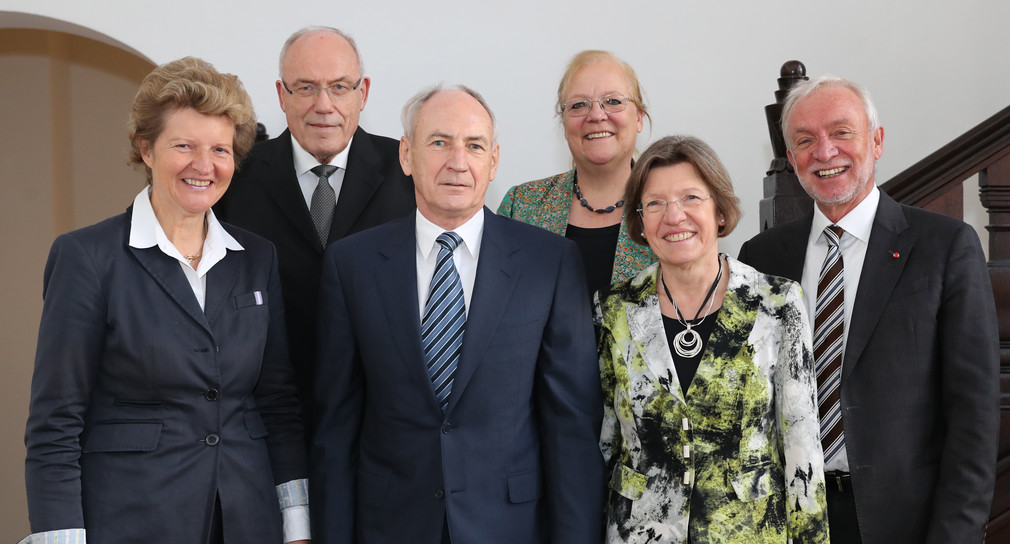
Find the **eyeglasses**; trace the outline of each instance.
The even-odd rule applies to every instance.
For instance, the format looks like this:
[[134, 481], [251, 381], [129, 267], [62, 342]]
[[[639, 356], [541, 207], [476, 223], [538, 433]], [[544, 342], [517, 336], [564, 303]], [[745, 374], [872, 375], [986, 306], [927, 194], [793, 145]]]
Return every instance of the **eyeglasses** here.
[[624, 110], [632, 99], [626, 96], [617, 94], [608, 94], [597, 99], [583, 98], [573, 98], [563, 103], [561, 109], [562, 113], [566, 113], [570, 116], [575, 117], [587, 116], [592, 111], [592, 103], [595, 102], [599, 104], [602, 111], [606, 113], [616, 113]]
[[290, 94], [303, 99], [316, 98], [320, 92], [325, 90], [331, 100], [336, 100], [346, 95], [352, 91], [357, 90], [363, 81], [363, 76], [352, 87], [342, 81], [329, 86], [320, 86], [310, 83], [304, 83], [298, 86], [292, 91], [282, 79], [281, 82], [284, 89]]
[[665, 213], [669, 205], [675, 203], [683, 211], [685, 211], [698, 208], [706, 201], [712, 198], [712, 196], [701, 196], [689, 194], [678, 199], [669, 201], [659, 200], [654, 200], [642, 203], [638, 206], [637, 211], [644, 216], [647, 215], [656, 215]]

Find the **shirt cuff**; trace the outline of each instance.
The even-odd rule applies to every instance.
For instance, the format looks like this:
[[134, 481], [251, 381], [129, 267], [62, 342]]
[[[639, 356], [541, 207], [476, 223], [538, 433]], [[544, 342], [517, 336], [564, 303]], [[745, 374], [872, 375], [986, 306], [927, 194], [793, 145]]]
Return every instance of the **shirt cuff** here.
[[31, 534], [17, 543], [19, 544], [86, 544], [86, 532], [84, 528], [78, 529], [67, 529], [50, 531]]
[[287, 482], [276, 487], [279, 502], [282, 514], [284, 542], [288, 542], [311, 539], [310, 520], [309, 516], [308, 479], [300, 479]]

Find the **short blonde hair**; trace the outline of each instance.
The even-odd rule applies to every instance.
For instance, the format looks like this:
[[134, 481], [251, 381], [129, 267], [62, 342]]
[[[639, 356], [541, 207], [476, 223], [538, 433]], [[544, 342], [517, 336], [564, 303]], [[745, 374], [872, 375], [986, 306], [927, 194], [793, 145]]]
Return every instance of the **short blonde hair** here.
[[675, 135], [662, 138], [649, 146], [642, 154], [634, 166], [628, 181], [624, 200], [627, 204], [625, 215], [628, 232], [633, 241], [644, 246], [649, 246], [642, 234], [644, 223], [642, 216], [637, 210], [641, 203], [643, 193], [649, 173], [655, 168], [686, 163], [691, 164], [711, 191], [716, 206], [716, 210], [725, 220], [725, 224], [719, 227], [719, 237], [727, 236], [735, 229], [741, 216], [739, 198], [735, 195], [730, 177], [725, 167], [711, 147], [701, 139], [690, 136]]
[[235, 75], [218, 73], [210, 63], [196, 57], [185, 57], [157, 67], [144, 78], [131, 106], [128, 130], [130, 143], [129, 162], [135, 167], [143, 166], [149, 184], [152, 180], [151, 169], [144, 163], [141, 151], [141, 142], [154, 143], [163, 131], [168, 114], [183, 108], [191, 108], [202, 114], [225, 116], [234, 124], [233, 155], [237, 169], [252, 146], [256, 132], [256, 119], [251, 100], [239, 79]]
[[630, 99], [649, 121], [651, 127], [651, 119], [644, 102], [643, 93], [636, 73], [630, 65], [609, 51], [599, 50], [585, 50], [578, 53], [570, 60], [559, 84], [557, 94], [557, 101], [555, 107], [556, 114], [561, 116], [563, 112], [563, 106], [573, 80], [580, 70], [589, 65], [601, 62], [614, 62], [622, 68], [626, 77], [629, 89]]

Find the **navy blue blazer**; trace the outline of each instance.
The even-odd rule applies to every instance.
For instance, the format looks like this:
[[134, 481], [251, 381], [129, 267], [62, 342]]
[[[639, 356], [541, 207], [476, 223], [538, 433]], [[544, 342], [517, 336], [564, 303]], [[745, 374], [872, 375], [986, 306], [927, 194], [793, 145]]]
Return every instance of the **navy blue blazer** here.
[[438, 544], [445, 518], [454, 543], [600, 543], [605, 484], [598, 440], [602, 416], [601, 388], [591, 315], [577, 246], [555, 234], [496, 215], [484, 207], [485, 221], [477, 270], [458, 369], [445, 414], [435, 400], [421, 348], [416, 271], [415, 217], [408, 217], [331, 244], [324, 258], [316, 397], [318, 427], [310, 457], [313, 536], [316, 543], [387, 543]]
[[26, 483], [32, 532], [84, 527], [90, 544], [110, 542], [204, 542], [216, 495], [220, 496], [227, 542], [279, 543], [283, 539], [276, 484], [307, 477], [297, 398], [286, 347], [276, 254], [270, 243], [234, 227], [224, 226], [245, 249], [230, 252], [207, 274], [205, 312], [200, 307], [179, 264], [156, 247], [141, 249], [128, 247], [132, 211], [59, 237], [53, 244], [45, 270], [44, 299], [25, 440], [27, 448]]
[[[861, 274], [843, 359], [841, 403], [846, 445], [862, 541], [867, 544], [944, 544], [981, 542], [993, 492], [999, 428], [998, 395], [998, 339], [994, 298], [977, 233], [963, 222], [898, 203], [881, 191]], [[739, 259], [763, 272], [800, 281], [813, 212], [807, 216], [759, 234], [742, 246]]]
[[[291, 361], [295, 369], [300, 396], [306, 409], [310, 406], [313, 380], [312, 372], [316, 343], [315, 337], [319, 295], [318, 290], [323, 251], [294, 171], [291, 134], [287, 129], [277, 137], [256, 145], [237, 172], [228, 190], [214, 208], [219, 218], [263, 237], [275, 244], [279, 257], [279, 271], [285, 299], [285, 311]], [[413, 180], [402, 172], [398, 156], [398, 140], [370, 134], [358, 127], [348, 154], [347, 168], [335, 210], [329, 238], [330, 243], [353, 233], [411, 214], [415, 208]]]

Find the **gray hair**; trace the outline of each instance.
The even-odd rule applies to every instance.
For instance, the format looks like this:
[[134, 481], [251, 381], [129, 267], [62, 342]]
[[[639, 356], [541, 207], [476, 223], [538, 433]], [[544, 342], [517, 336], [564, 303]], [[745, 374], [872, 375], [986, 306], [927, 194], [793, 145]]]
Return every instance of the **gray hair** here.
[[401, 121], [405, 135], [408, 140], [413, 140], [417, 115], [424, 104], [435, 95], [443, 91], [456, 90], [466, 93], [480, 103], [491, 119], [492, 137], [491, 145], [497, 143], [497, 132], [495, 116], [482, 95], [472, 88], [462, 84], [446, 85], [440, 83], [434, 86], [426, 87], [409, 99], [404, 106], [401, 113]]
[[334, 34], [346, 40], [350, 45], [356, 56], [360, 72], [359, 77], [364, 77], [365, 69], [360, 53], [354, 40], [351, 36], [340, 30], [332, 27], [324, 26], [306, 26], [293, 33], [285, 42], [282, 47], [279, 58], [279, 77], [283, 80], [283, 68], [286, 55], [289, 49], [298, 39], [312, 33], [323, 32]]
[[789, 118], [796, 103], [822, 87], [840, 87], [850, 90], [859, 98], [863, 105], [868, 124], [868, 129], [871, 133], [880, 127], [880, 123], [878, 113], [868, 91], [862, 86], [852, 81], [834, 75], [824, 75], [813, 79], [799, 82], [791, 88], [783, 105], [781, 123], [783, 134], [787, 148], [792, 148], [787, 132]]

